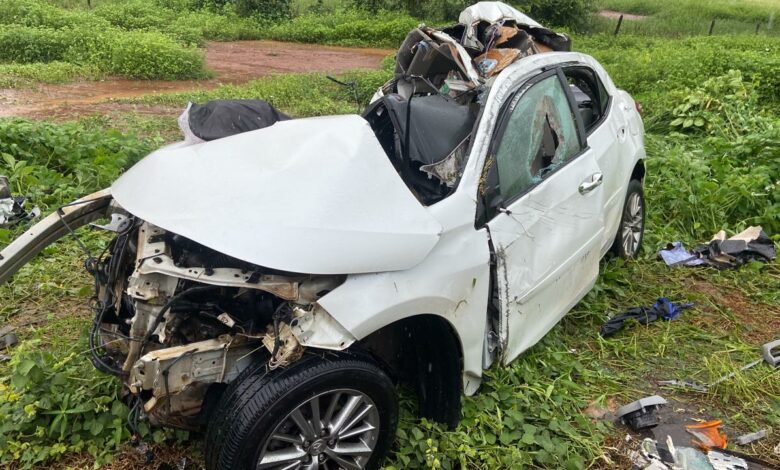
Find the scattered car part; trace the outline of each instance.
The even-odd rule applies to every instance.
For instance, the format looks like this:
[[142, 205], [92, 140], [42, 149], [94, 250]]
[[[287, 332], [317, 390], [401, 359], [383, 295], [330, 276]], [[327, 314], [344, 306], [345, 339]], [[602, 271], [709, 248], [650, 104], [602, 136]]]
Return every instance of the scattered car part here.
[[27, 198], [23, 196], [12, 196], [9, 183], [8, 178], [4, 176], [0, 176], [0, 228], [7, 228], [26, 221], [32, 220], [40, 216], [41, 210], [36, 206], [29, 210], [24, 208]]
[[666, 385], [677, 386], [690, 389], [701, 392], [707, 392], [710, 388], [727, 380], [733, 377], [739, 372], [747, 370], [754, 367], [762, 362], [764, 362], [773, 367], [780, 365], [780, 340], [776, 340], [762, 345], [762, 354], [763, 358], [756, 360], [744, 365], [738, 370], [725, 375], [708, 384], [699, 384], [701, 383], [685, 380], [667, 380], [658, 382], [659, 385]]
[[664, 405], [668, 402], [663, 398], [657, 395], [646, 397], [623, 406], [618, 409], [616, 415], [623, 423], [635, 430], [639, 430], [651, 428], [658, 425], [659, 421], [653, 412], [659, 407]]
[[672, 380], [667, 380], [656, 382], [660, 385], [664, 385], [675, 386], [684, 388], [688, 388], [700, 392], [706, 392], [709, 390], [709, 386], [705, 384], [701, 384], [693, 381], [685, 380], [680, 380], [674, 379]]
[[736, 438], [735, 441], [738, 445], [744, 446], [761, 439], [767, 436], [767, 429], [762, 429], [756, 432], [744, 434]]
[[770, 365], [776, 367], [780, 364], [780, 339], [774, 341], [766, 343], [762, 345], [762, 352], [764, 360]]
[[727, 444], [727, 437], [720, 429], [722, 422], [721, 420], [712, 420], [705, 422], [686, 425], [685, 428], [688, 433], [694, 436], [691, 441], [695, 446], [705, 451], [715, 448], [725, 449]]
[[0, 350], [8, 348], [17, 344], [18, 343], [18, 339], [17, 335], [13, 333], [10, 333], [0, 337]]
[[734, 456], [715, 451], [708, 451], [707, 456], [710, 463], [715, 470], [748, 470], [749, 468], [748, 464], [744, 459]]
[[763, 230], [761, 226], [752, 226], [726, 240], [725, 230], [718, 232], [709, 243], [700, 245], [692, 250], [686, 250], [679, 241], [669, 244], [664, 250], [660, 250], [659, 254], [668, 266], [674, 266], [678, 265], [693, 266], [708, 265], [719, 269], [736, 268], [752, 261], [768, 262], [776, 258], [776, 249], [773, 241]]
[[0, 176], [0, 200], [7, 199], [12, 197], [11, 193], [9, 179], [5, 176]]

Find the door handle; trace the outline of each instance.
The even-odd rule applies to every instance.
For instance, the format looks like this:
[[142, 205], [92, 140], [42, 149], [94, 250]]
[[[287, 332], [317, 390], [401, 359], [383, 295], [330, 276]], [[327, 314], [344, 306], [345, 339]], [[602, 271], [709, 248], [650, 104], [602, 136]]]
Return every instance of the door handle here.
[[586, 194], [590, 192], [595, 189], [602, 184], [603, 180], [603, 173], [594, 173], [585, 181], [580, 184], [578, 188], [580, 194]]

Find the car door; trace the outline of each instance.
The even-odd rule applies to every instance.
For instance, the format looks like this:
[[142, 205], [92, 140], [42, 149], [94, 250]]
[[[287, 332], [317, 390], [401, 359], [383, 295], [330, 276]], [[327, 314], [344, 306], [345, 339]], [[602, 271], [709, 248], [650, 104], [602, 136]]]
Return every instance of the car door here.
[[[598, 164], [603, 173], [602, 189], [604, 205], [605, 235], [602, 247], [602, 255], [611, 247], [621, 217], [625, 195], [626, 182], [634, 163], [632, 156], [626, 152], [627, 122], [622, 110], [610, 111], [611, 107], [618, 107], [608, 93], [595, 70], [583, 63], [562, 68], [570, 86], [575, 92], [575, 100], [578, 106], [578, 116], [582, 118], [588, 146], [595, 156]], [[582, 99], [577, 99], [578, 92]]]
[[483, 190], [485, 217], [495, 255], [500, 319], [499, 326], [504, 362], [508, 362], [538, 341], [592, 286], [596, 278], [604, 229], [602, 184], [603, 178], [595, 153], [588, 148], [581, 123], [572, 111], [575, 107], [572, 94], [559, 68], [541, 74], [521, 86], [505, 105], [494, 136], [487, 164]]

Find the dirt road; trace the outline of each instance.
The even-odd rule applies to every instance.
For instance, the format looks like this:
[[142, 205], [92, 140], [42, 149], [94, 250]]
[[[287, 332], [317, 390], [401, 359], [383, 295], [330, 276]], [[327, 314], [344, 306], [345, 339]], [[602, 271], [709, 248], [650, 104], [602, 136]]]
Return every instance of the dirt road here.
[[[18, 116], [43, 119], [76, 117], [80, 115], [106, 111], [116, 111], [133, 105], [110, 104], [99, 104], [108, 100], [153, 94], [212, 88], [225, 83], [243, 83], [259, 77], [280, 73], [307, 72], [322, 72], [337, 73], [349, 70], [378, 68], [383, 58], [395, 51], [386, 49], [349, 48], [268, 41], [240, 41], [222, 43], [216, 42], [208, 44], [205, 53], [207, 67], [214, 72], [214, 78], [206, 80], [168, 81], [133, 80], [110, 78], [100, 81], [87, 81], [57, 85], [42, 85], [34, 89], [0, 89], [0, 117]], [[140, 109], [132, 108], [143, 113], [161, 114], [159, 109], [152, 107], [144, 107]]]

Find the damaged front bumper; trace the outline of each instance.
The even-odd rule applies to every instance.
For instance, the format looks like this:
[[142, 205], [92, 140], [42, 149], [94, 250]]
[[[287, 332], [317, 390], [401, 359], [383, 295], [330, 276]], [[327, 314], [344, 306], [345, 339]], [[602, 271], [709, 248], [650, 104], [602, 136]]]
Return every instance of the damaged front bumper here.
[[89, 260], [86, 267], [96, 280], [95, 320], [90, 335], [93, 362], [99, 370], [119, 376], [123, 380], [126, 399], [134, 408], [133, 418], [144, 417], [152, 423], [194, 429], [202, 422], [202, 411], [209, 397], [216, 398], [224, 387], [252, 364], [265, 363], [272, 368], [286, 365], [300, 358], [306, 348], [341, 350], [353, 345], [355, 338], [317, 304], [317, 300], [341, 284], [346, 276], [330, 275], [311, 275], [276, 271], [232, 258], [137, 218], [126, 212], [113, 201], [109, 190], [104, 190], [69, 204], [44, 219], [0, 252], [0, 282], [7, 280], [21, 267], [47, 246], [88, 223], [110, 215], [112, 223], [92, 227], [116, 233], [103, 258]]

